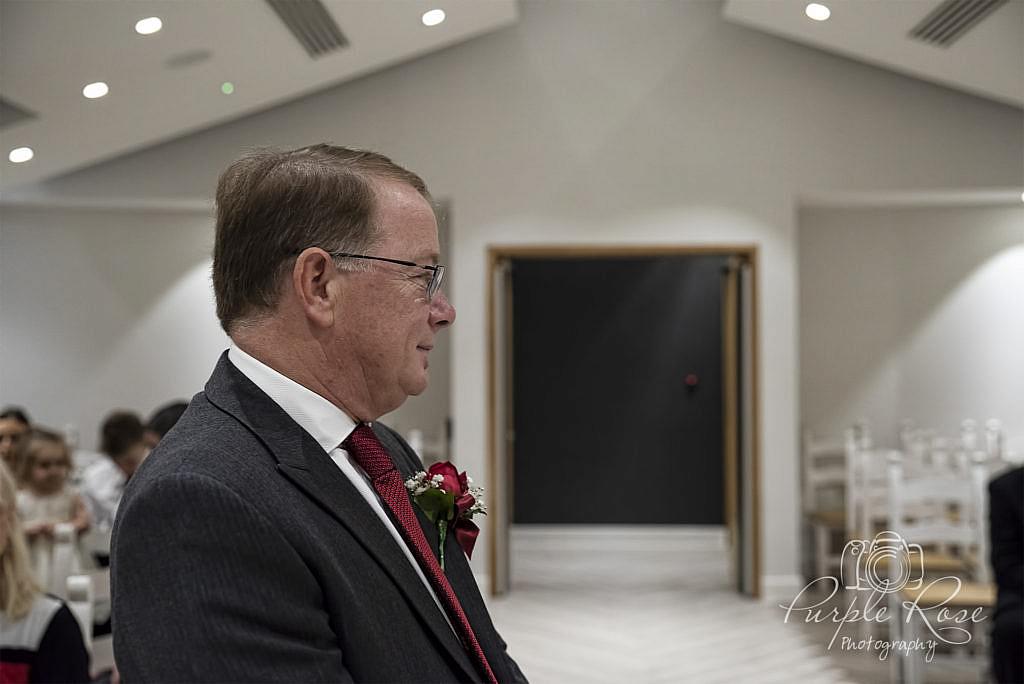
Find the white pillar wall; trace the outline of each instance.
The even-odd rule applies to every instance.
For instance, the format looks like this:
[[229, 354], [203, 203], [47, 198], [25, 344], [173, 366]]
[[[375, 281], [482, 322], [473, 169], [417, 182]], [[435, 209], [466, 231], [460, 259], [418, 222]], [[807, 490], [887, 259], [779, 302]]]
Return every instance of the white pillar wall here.
[[208, 208], [167, 211], [120, 211], [58, 208], [19, 208], [4, 206], [0, 212], [0, 404], [25, 405], [33, 422], [60, 430], [74, 425], [83, 448], [95, 450], [100, 422], [113, 409], [135, 410], [145, 419], [152, 410], [172, 400], [191, 398], [202, 386], [228, 339], [217, 322], [210, 276], [213, 219]]
[[962, 419], [984, 420], [994, 417], [1003, 421], [1008, 448], [1024, 461], [1024, 361], [1024, 318], [1021, 314], [1020, 295], [1024, 290], [1024, 205], [926, 208], [808, 208], [800, 213], [800, 319], [802, 423], [818, 435], [840, 436], [843, 429], [859, 419], [868, 420], [877, 443], [896, 447], [899, 424], [905, 418], [949, 436], [957, 436]]
[[[381, 150], [424, 176], [436, 196], [450, 198], [452, 267], [448, 284], [459, 311], [452, 331], [452, 397], [456, 459], [480, 481], [486, 481], [486, 249], [492, 244], [757, 244], [761, 252], [760, 316], [763, 572], [771, 587], [798, 581], [798, 309], [795, 199], [800, 193], [831, 190], [962, 189], [1023, 185], [1021, 111], [767, 36], [723, 21], [718, 2], [523, 2], [517, 25], [283, 106], [47, 182], [23, 192], [37, 201], [177, 202], [209, 200], [219, 172], [245, 148], [263, 144], [290, 146], [326, 141]], [[71, 316], [34, 349], [11, 347], [12, 329], [24, 325], [7, 302], [25, 299], [43, 316], [47, 294], [7, 274], [12, 262], [45, 258], [51, 244], [31, 234], [31, 218], [17, 238], [0, 230], [0, 401], [15, 401], [29, 393], [25, 378], [7, 369], [32, 363], [39, 350], [74, 372], [62, 381], [90, 386], [92, 372], [63, 359], [76, 357], [81, 316]], [[132, 281], [104, 285], [80, 278], [68, 283], [85, 307], [104, 308]], [[188, 341], [195, 320], [207, 320], [209, 300], [197, 300], [194, 307], [160, 329], [162, 346]], [[210, 336], [184, 376], [203, 377], [222, 341]], [[140, 260], [148, 250], [128, 240], [108, 247], [127, 263]], [[146, 377], [154, 396], [179, 393], [164, 375]], [[486, 575], [487, 554], [476, 555], [475, 570]], [[141, 223], [136, 229], [155, 238], [161, 229]], [[185, 236], [192, 248], [209, 237]], [[59, 386], [45, 390], [57, 401]]]

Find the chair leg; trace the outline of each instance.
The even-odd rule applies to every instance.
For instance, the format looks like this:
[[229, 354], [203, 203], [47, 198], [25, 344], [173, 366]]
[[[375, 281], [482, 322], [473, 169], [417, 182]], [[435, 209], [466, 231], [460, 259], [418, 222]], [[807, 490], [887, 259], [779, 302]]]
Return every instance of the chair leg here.
[[825, 525], [817, 524], [814, 526], [815, 538], [815, 568], [816, 578], [824, 577], [828, 575], [828, 565], [827, 561], [830, 550], [831, 542], [829, 529]]
[[[907, 676], [906, 681], [910, 684], [919, 684], [922, 680], [924, 661], [924, 654], [916, 650], [905, 655], [906, 663], [906, 670]], [[905, 629], [906, 639], [908, 643], [916, 643], [918, 636], [918, 623], [912, 616], [910, 621], [904, 625]]]

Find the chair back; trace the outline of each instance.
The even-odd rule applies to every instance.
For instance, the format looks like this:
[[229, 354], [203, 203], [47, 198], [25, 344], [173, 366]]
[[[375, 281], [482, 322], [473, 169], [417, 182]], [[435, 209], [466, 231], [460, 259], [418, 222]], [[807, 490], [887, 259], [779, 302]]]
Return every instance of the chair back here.
[[842, 509], [845, 497], [846, 475], [846, 451], [842, 442], [818, 438], [806, 430], [803, 436], [802, 478], [803, 494], [803, 508], [805, 512], [812, 512]]
[[971, 457], [968, 472], [960, 472], [941, 459], [934, 459], [915, 468], [908, 467], [906, 455], [900, 451], [890, 451], [887, 455], [888, 464], [887, 529], [897, 533], [912, 547], [930, 546], [948, 554], [953, 548], [964, 561], [974, 557], [972, 580], [985, 581], [987, 574], [986, 551], [987, 545], [985, 525], [987, 467], [985, 452], [975, 451]]
[[886, 477], [885, 472], [885, 451], [872, 448], [870, 433], [863, 427], [855, 427], [847, 431], [845, 443], [847, 470], [847, 494], [846, 501], [847, 539], [856, 539], [869, 534], [873, 531], [874, 521], [879, 515], [884, 514]]

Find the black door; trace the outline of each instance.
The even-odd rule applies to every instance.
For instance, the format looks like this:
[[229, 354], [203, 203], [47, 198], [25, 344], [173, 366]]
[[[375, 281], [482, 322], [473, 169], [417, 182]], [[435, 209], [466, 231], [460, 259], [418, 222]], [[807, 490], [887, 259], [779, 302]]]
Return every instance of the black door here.
[[722, 271], [727, 259], [717, 256], [668, 256], [631, 258], [512, 260], [513, 323], [514, 477], [513, 521], [518, 524], [719, 524], [723, 523], [722, 326]]

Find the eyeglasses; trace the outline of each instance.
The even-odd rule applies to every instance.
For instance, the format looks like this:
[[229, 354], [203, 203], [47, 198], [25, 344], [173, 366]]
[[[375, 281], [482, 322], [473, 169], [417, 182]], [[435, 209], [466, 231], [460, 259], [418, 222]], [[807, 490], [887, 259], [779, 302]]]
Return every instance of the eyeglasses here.
[[340, 252], [332, 252], [330, 256], [341, 258], [354, 258], [380, 261], [417, 268], [429, 271], [431, 275], [430, 279], [426, 287], [426, 292], [427, 302], [432, 301], [433, 297], [440, 288], [445, 272], [445, 266], [441, 265], [423, 265], [408, 261], [388, 258], [348, 253]]

